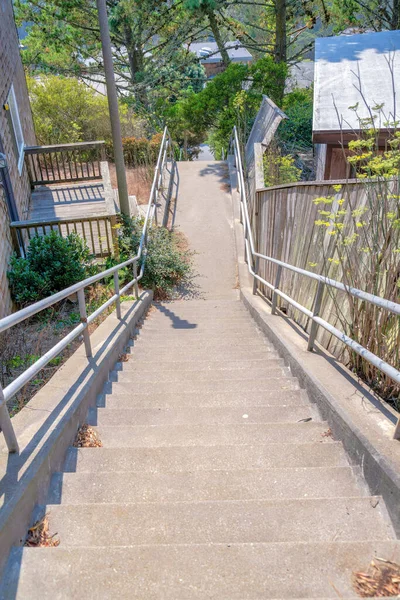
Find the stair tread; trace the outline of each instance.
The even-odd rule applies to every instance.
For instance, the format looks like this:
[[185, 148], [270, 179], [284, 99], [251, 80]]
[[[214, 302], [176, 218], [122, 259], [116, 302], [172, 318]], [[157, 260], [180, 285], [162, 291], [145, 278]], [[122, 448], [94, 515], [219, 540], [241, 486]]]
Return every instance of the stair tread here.
[[105, 394], [100, 395], [97, 404], [99, 406], [106, 406], [110, 408], [129, 408], [133, 406], [137, 408], [142, 407], [150, 408], [154, 407], [203, 406], [215, 407], [222, 406], [229, 406], [242, 407], [247, 405], [258, 406], [271, 405], [298, 405], [299, 402], [308, 401], [306, 392], [300, 389], [288, 390], [276, 390], [270, 389], [256, 392], [238, 391], [234, 394], [226, 391], [180, 392], [159, 392], [148, 393], [135, 389], [128, 385], [110, 384], [105, 387]]
[[216, 470], [169, 472], [133, 473], [128, 477], [119, 471], [117, 464], [114, 471], [99, 473], [96, 469], [91, 473], [58, 473], [53, 477], [47, 504], [68, 504], [138, 502], [179, 502], [233, 500], [255, 500], [289, 498], [321, 498], [365, 495], [365, 491], [359, 484], [356, 476], [351, 467], [321, 467], [268, 469]]
[[39, 597], [43, 600], [77, 600], [83, 598], [90, 600], [108, 600], [112, 589], [112, 596], [124, 600], [137, 598], [174, 600], [178, 599], [199, 600], [207, 597], [234, 600], [249, 600], [294, 598], [331, 598], [344, 597], [357, 597], [352, 587], [352, 573], [366, 568], [374, 556], [400, 561], [400, 543], [395, 541], [385, 542], [368, 541], [364, 542], [335, 542], [263, 544], [213, 544], [191, 545], [147, 546], [119, 548], [106, 547], [90, 548], [14, 548], [6, 570], [9, 596], [0, 595], [1, 599], [12, 596], [16, 600]]
[[[263, 379], [229, 380], [191, 381], [189, 376], [186, 381], [168, 382], [147, 382], [143, 385], [139, 383], [134, 384], [129, 381], [129, 377], [124, 380], [123, 373], [119, 381], [110, 383], [111, 387], [113, 393], [117, 393], [125, 388], [128, 392], [142, 394], [166, 393], [170, 392], [177, 393], [227, 392], [234, 393], [241, 391], [245, 387], [248, 392], [280, 390], [284, 391], [295, 390], [299, 390], [299, 384], [295, 378], [282, 376], [274, 377], [266, 377]], [[105, 386], [108, 393], [110, 391], [109, 386]]]
[[67, 504], [51, 505], [50, 531], [57, 532], [64, 546], [127, 546], [137, 544], [211, 543], [309, 541], [394, 540], [394, 532], [384, 510], [382, 499], [378, 497], [356, 497], [344, 498], [299, 498], [291, 499], [204, 501], [198, 502], [112, 503], [71, 505]]
[[157, 472], [198, 471], [214, 469], [247, 469], [287, 467], [338, 466], [348, 466], [348, 461], [343, 448], [340, 442], [322, 443], [318, 442], [312, 443], [284, 443], [240, 446], [230, 445], [194, 446], [190, 447], [174, 446], [157, 448], [141, 447], [125, 448], [122, 453], [119, 448], [78, 448], [70, 447], [65, 461], [64, 470], [70, 472], [112, 471], [139, 472]]
[[88, 422], [93, 425], [117, 426], [122, 423], [126, 426], [133, 425], [201, 424], [217, 423], [222, 424], [289, 422], [297, 422], [309, 418], [315, 421], [320, 421], [317, 411], [310, 403], [299, 403], [299, 406], [275, 406], [271, 407], [255, 406], [237, 407], [189, 407], [167, 408], [163, 407], [147, 408], [138, 408], [134, 407], [125, 409], [120, 408], [116, 409], [106, 407], [90, 410]]
[[[249, 368], [265, 367], [267, 369], [278, 366], [285, 367], [283, 359], [276, 356], [268, 355], [267, 357], [250, 360], [237, 361], [233, 360], [229, 361], [225, 360], [212, 361], [205, 359], [196, 361], [184, 360], [180, 362], [170, 362], [172, 361], [157, 362], [157, 372], [161, 374], [164, 371], [195, 372], [205, 371], [236, 370], [245, 370]], [[138, 357], [128, 353], [126, 362], [117, 363], [115, 371], [128, 371], [132, 370], [137, 371]], [[154, 366], [145, 363], [140, 365], [140, 373], [144, 375], [149, 373], [154, 374]]]
[[116, 371], [112, 374], [111, 381], [117, 381], [130, 382], [140, 384], [144, 387], [148, 383], [161, 383], [170, 382], [172, 387], [177, 383], [184, 381], [196, 382], [217, 380], [222, 381], [226, 380], [230, 381], [237, 380], [245, 381], [249, 379], [257, 380], [260, 379], [267, 379], [292, 378], [290, 371], [287, 367], [263, 365], [262, 367], [234, 370], [217, 370], [211, 369], [200, 371], [188, 372], [182, 372], [176, 369], [161, 373], [157, 369], [152, 373], [143, 373], [141, 370], [135, 369], [134, 361], [129, 369], [124, 366], [122, 371]]
[[286, 423], [225, 425], [215, 424], [140, 426], [102, 426], [98, 428], [103, 445], [109, 447], [149, 447], [215, 445], [250, 445], [266, 443], [279, 443], [289, 440], [293, 442], [319, 442], [329, 443], [331, 438], [327, 437], [329, 429], [326, 423], [309, 423]]
[[155, 352], [143, 351], [135, 353], [135, 361], [142, 362], [149, 364], [149, 359], [153, 358], [156, 362], [175, 362], [205, 360], [222, 360], [233, 361], [258, 359], [279, 358], [278, 353], [273, 349], [266, 346], [262, 350], [250, 349], [244, 349], [240, 347], [228, 349], [222, 353], [216, 348], [200, 348], [192, 349], [189, 356], [185, 348], [178, 352], [179, 348], [175, 349], [173, 353], [169, 350], [164, 350], [161, 352]]

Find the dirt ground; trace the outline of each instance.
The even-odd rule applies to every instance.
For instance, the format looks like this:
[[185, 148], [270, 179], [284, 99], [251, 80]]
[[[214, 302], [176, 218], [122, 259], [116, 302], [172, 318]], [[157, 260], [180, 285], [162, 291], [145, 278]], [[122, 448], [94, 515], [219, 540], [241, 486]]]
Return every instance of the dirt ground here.
[[[128, 190], [128, 194], [136, 196], [138, 204], [147, 204], [149, 198], [154, 172], [154, 168], [151, 166], [142, 166], [138, 167], [126, 167], [126, 171]], [[117, 189], [117, 183], [115, 166], [113, 163], [109, 163], [111, 181], [113, 188]]]

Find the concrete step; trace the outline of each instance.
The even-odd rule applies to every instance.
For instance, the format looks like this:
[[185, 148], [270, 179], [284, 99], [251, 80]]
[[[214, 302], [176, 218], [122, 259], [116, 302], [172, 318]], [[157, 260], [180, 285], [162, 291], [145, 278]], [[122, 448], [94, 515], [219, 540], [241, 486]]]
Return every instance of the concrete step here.
[[167, 315], [172, 314], [180, 314], [186, 311], [192, 310], [197, 313], [203, 309], [207, 312], [212, 312], [220, 310], [226, 310], [230, 308], [234, 310], [246, 310], [239, 298], [217, 299], [210, 299], [191, 299], [187, 300], [158, 303], [154, 303], [152, 309], [151, 313], [156, 314], [158, 313]]
[[190, 472], [156, 473], [131, 473], [129, 477], [123, 472], [63, 473], [56, 473], [52, 480], [48, 504], [73, 504], [112, 503], [175, 502], [247, 500], [350, 497], [365, 495], [350, 467], [314, 467], [312, 468], [297, 468], [242, 470], [225, 471], [219, 470]]
[[113, 547], [149, 544], [257, 543], [269, 542], [359, 541], [396, 539], [382, 500], [378, 497], [350, 497], [327, 499], [291, 499], [285, 500], [139, 503], [91, 504], [69, 505], [51, 505], [50, 531], [58, 533], [62, 546], [104, 546]]
[[138, 351], [146, 350], [150, 349], [155, 350], [161, 350], [165, 348], [175, 348], [180, 347], [191, 348], [206, 347], [221, 348], [222, 351], [230, 346], [235, 347], [247, 347], [254, 346], [273, 349], [273, 346], [268, 343], [264, 338], [257, 336], [257, 334], [245, 335], [240, 334], [227, 336], [225, 335], [212, 337], [206, 334], [201, 334], [194, 336], [181, 336], [177, 334], [163, 336], [149, 338], [145, 331], [140, 338], [135, 341], [131, 349]]
[[124, 448], [129, 447], [162, 447], [185, 446], [255, 445], [269, 443], [302, 443], [330, 441], [332, 437], [324, 437], [329, 428], [325, 422], [308, 422], [306, 423], [288, 423], [254, 424], [250, 423], [235, 425], [205, 424], [185, 425], [147, 426], [114, 426], [110, 427], [102, 426], [98, 428], [104, 447]]
[[312, 443], [278, 443], [274, 444], [238, 446], [234, 445], [222, 445], [190, 447], [165, 447], [157, 448], [125, 447], [122, 453], [119, 448], [69, 448], [63, 470], [68, 472], [89, 473], [112, 472], [116, 471], [128, 473], [137, 472], [151, 473], [192, 472], [217, 469], [222, 470], [264, 469], [272, 468], [337, 467], [348, 466], [348, 460], [340, 442], [325, 444], [318, 442]]
[[[303, 390], [267, 390], [260, 392], [241, 391], [234, 394], [229, 392], [187, 393], [178, 394], [173, 392], [150, 394], [132, 391], [132, 386], [108, 383], [105, 387], [105, 393], [100, 395], [97, 400], [97, 406], [120, 410], [130, 408], [154, 408], [201, 407], [237, 407], [242, 408], [248, 406], [296, 406], [300, 404], [308, 403], [307, 393]], [[115, 393], [110, 393], [113, 387]]]
[[152, 314], [143, 320], [141, 324], [144, 328], [150, 327], [159, 327], [177, 331], [187, 330], [192, 331], [204, 326], [212, 324], [217, 326], [221, 324], [239, 326], [244, 323], [247, 326], [251, 325], [254, 329], [257, 327], [255, 321], [245, 312], [220, 311], [219, 313], [210, 314], [207, 312], [201, 313], [195, 312], [177, 315], [172, 318], [167, 317], [163, 315], [156, 315]]
[[236, 370], [204, 370], [189, 372], [175, 370], [159, 372], [157, 368], [152, 372], [145, 372], [136, 368], [133, 360], [131, 365], [125, 364], [122, 371], [113, 371], [110, 375], [110, 381], [115, 382], [120, 381], [125, 383], [129, 382], [133, 384], [147, 386], [148, 383], [171, 383], [171, 389], [175, 389], [175, 384], [189, 381], [193, 383], [198, 382], [225, 381], [244, 381], [249, 380], [258, 381], [266, 379], [292, 378], [290, 369], [288, 367], [276, 366], [271, 367], [269, 363], [257, 368], [253, 368]]
[[[189, 360], [178, 362], [171, 361], [157, 362], [156, 372], [161, 375], [165, 372], [169, 372], [176, 371], [189, 373], [215, 371], [240, 371], [252, 368], [263, 367], [267, 369], [278, 367], [285, 367], [284, 360], [276, 357], [271, 352], [266, 358], [238, 361], [231, 361], [219, 360], [213, 362], [209, 360], [189, 361]], [[117, 363], [115, 371], [119, 372], [123, 370], [127, 372], [131, 371], [138, 372], [138, 360], [139, 356], [135, 356], [131, 361], [132, 356], [127, 354], [128, 361]], [[155, 372], [154, 365], [148, 364], [142, 361], [140, 367], [140, 373], [144, 375]]]
[[138, 599], [197, 600], [207, 598], [237, 600], [314, 598], [357, 598], [352, 586], [352, 573], [367, 568], [373, 557], [386, 557], [400, 563], [400, 543], [396, 541], [330, 542], [307, 543], [217, 544], [154, 546], [142, 546], [119, 548], [109, 547], [71, 548], [61, 546], [57, 548], [14, 548], [6, 569], [6, 592], [0, 593], [2, 599], [24, 600], [38, 598], [42, 600], [108, 600], [115, 597], [124, 600]]
[[139, 335], [144, 337], [148, 336], [152, 339], [167, 336], [178, 338], [192, 338], [198, 336], [208, 336], [221, 337], [235, 335], [244, 335], [253, 336], [262, 339], [266, 338], [250, 323], [244, 323], [236, 326], [231, 323], [223, 323], [219, 321], [216, 323], [202, 323], [191, 329], [187, 328], [179, 328], [181, 329], [160, 326], [155, 324], [146, 323], [139, 331]]
[[274, 406], [270, 407], [248, 406], [239, 408], [229, 407], [219, 407], [215, 408], [205, 407], [154, 408], [140, 409], [134, 407], [126, 409], [94, 408], [89, 410], [88, 423], [92, 425], [107, 426], [117, 426], [124, 424], [123, 426], [150, 425], [208, 424], [212, 423], [227, 424], [287, 422], [294, 423], [310, 417], [313, 421], [321, 421], [317, 409], [310, 404], [301, 404], [297, 406]]
[[228, 349], [214, 348], [207, 348], [205, 347], [188, 350], [187, 348], [179, 348], [158, 350], [156, 347], [154, 350], [142, 350], [132, 352], [132, 357], [135, 362], [149, 364], [184, 362], [204, 361], [207, 360], [211, 362], [224, 360], [228, 362], [245, 360], [249, 361], [262, 359], [267, 360], [270, 358], [280, 358], [275, 350], [266, 346], [262, 349], [249, 349], [240, 347], [229, 347]]
[[112, 392], [116, 393], [125, 388], [125, 392], [145, 394], [167, 393], [172, 392], [177, 394], [196, 393], [208, 393], [229, 392], [233, 394], [240, 392], [244, 388], [249, 392], [259, 392], [275, 390], [287, 391], [299, 389], [299, 384], [295, 378], [282, 376], [274, 377], [265, 376], [258, 380], [245, 379], [235, 380], [224, 379], [207, 381], [191, 381], [189, 373], [186, 381], [172, 382], [140, 382], [133, 384], [129, 382], [129, 376], [128, 373], [125, 380], [123, 371], [119, 381], [112, 383]]

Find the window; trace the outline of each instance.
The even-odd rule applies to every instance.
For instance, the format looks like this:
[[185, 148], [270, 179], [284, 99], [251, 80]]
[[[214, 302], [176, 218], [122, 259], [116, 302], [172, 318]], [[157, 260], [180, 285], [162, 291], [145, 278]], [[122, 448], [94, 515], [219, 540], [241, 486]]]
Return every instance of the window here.
[[24, 159], [24, 141], [16, 98], [13, 85], [12, 84], [7, 99], [6, 108], [9, 119], [8, 118], [10, 126], [14, 139], [15, 149], [17, 158], [19, 174], [21, 173]]

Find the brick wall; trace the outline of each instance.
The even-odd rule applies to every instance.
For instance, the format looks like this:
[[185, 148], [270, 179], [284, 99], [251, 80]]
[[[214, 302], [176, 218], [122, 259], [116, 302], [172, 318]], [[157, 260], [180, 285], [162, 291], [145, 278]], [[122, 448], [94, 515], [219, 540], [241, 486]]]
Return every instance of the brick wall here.
[[[16, 205], [20, 219], [24, 219], [27, 215], [30, 193], [30, 187], [27, 171], [24, 164], [21, 174], [18, 172], [17, 159], [15, 152], [7, 114], [4, 107], [11, 85], [13, 85], [16, 98], [25, 145], [34, 145], [36, 142], [32, 117], [27, 90], [25, 76], [20, 55], [18, 37], [13, 15], [12, 0], [0, 0], [0, 136], [7, 159], [10, 177]], [[3, 192], [0, 196], [0, 318], [10, 312], [11, 304], [6, 275], [8, 261], [12, 250], [11, 242], [8, 224], [9, 218]]]

